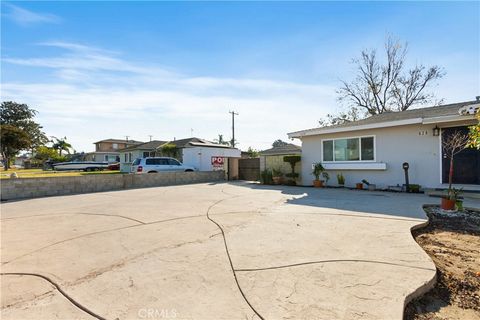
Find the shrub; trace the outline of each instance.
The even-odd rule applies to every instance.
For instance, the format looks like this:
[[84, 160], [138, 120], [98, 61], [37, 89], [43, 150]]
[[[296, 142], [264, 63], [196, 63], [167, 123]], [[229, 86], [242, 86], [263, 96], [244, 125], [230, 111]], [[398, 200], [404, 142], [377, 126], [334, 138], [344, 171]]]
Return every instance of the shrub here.
[[340, 174], [337, 174], [337, 181], [339, 185], [344, 185], [345, 183], [345, 178], [342, 173], [338, 173]]
[[273, 167], [272, 172], [273, 177], [283, 177], [284, 173], [282, 172], [280, 168], [274, 168]]
[[296, 173], [295, 172], [295, 164], [301, 161], [301, 156], [297, 155], [288, 155], [283, 157], [283, 161], [289, 163], [291, 167], [291, 173], [285, 175], [288, 177], [292, 179], [289, 184], [294, 185], [296, 184], [294, 180], [300, 176]]
[[273, 175], [271, 170], [267, 169], [266, 169], [261, 172], [261, 183], [269, 185], [269, 184], [273, 184]]

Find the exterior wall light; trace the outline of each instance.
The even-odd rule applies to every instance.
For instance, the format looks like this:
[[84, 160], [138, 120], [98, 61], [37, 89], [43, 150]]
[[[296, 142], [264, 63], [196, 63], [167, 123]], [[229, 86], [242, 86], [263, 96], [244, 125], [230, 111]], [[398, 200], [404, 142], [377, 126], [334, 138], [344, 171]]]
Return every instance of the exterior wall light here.
[[438, 128], [437, 124], [434, 129], [433, 127], [433, 136], [439, 136], [440, 134], [440, 128]]

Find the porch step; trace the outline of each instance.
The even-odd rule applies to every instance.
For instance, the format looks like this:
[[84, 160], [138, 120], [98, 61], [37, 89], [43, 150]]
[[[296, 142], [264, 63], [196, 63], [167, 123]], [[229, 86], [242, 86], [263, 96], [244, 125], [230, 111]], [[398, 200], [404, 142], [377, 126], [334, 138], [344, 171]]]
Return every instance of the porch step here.
[[[426, 188], [424, 191], [426, 195], [434, 197], [440, 197], [446, 194], [447, 190], [448, 189], [434, 188]], [[480, 199], [480, 191], [472, 190], [466, 190], [460, 195], [464, 198], [475, 199]]]

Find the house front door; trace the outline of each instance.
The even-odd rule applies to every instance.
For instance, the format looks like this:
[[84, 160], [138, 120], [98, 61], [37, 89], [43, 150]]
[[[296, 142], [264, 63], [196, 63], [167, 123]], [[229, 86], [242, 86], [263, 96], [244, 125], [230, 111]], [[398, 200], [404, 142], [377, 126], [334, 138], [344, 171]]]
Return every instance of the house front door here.
[[[455, 155], [454, 160], [453, 183], [456, 184], [480, 184], [480, 150], [472, 148], [468, 148]], [[449, 170], [450, 166], [450, 160], [445, 153], [442, 149], [442, 183], [448, 183]], [[468, 127], [462, 126], [464, 127], [455, 127], [442, 129], [442, 139], [444, 140], [456, 131], [460, 131], [463, 133], [468, 134]]]

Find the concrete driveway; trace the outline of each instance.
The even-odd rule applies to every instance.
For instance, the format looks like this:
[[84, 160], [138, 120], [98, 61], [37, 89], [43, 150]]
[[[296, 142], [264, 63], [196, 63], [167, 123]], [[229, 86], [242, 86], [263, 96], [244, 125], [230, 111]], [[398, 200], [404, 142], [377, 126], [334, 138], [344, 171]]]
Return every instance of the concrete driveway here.
[[409, 230], [426, 219], [420, 205], [440, 201], [422, 196], [377, 192], [285, 187], [266, 187], [241, 183], [222, 183], [165, 187], [37, 199], [2, 204], [1, 224], [2, 300], [2, 319], [294, 319], [401, 319], [406, 296], [429, 284], [435, 276], [435, 267], [429, 258], [413, 240]]

